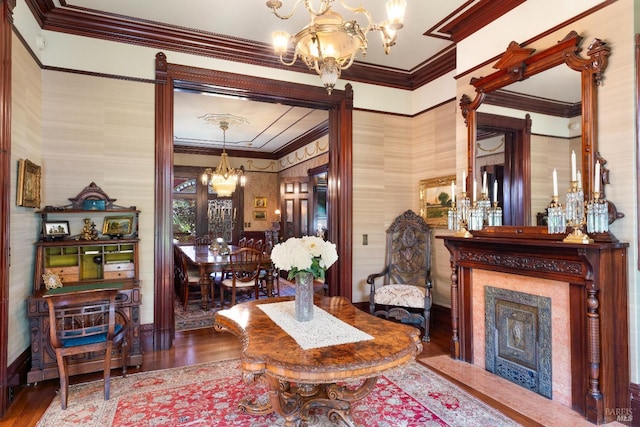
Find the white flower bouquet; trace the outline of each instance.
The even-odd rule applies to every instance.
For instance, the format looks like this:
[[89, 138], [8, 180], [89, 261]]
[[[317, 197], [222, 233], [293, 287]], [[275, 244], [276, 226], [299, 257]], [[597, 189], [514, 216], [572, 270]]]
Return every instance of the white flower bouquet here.
[[335, 244], [325, 241], [317, 236], [305, 236], [301, 238], [290, 238], [284, 242], [274, 246], [271, 253], [271, 258], [276, 268], [283, 270], [288, 270], [288, 276], [289, 280], [293, 279], [298, 272], [306, 271], [310, 273], [317, 279], [324, 279], [326, 270], [337, 261], [338, 257]]

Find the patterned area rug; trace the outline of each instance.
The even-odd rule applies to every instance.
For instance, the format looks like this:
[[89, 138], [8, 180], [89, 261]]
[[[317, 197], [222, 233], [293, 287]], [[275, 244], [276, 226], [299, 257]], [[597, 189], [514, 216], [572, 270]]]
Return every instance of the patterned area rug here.
[[[214, 313], [220, 309], [219, 293], [216, 289], [216, 296], [213, 302], [213, 307], [210, 306], [208, 310], [203, 310], [200, 305], [199, 301], [195, 300], [188, 305], [186, 312], [184, 309], [180, 299], [176, 297], [174, 300], [175, 326], [176, 331], [181, 331], [211, 327], [213, 326]], [[295, 285], [285, 279], [280, 279], [280, 296], [293, 296], [295, 293]], [[238, 302], [243, 302], [253, 299], [253, 296], [246, 293], [238, 293]], [[316, 292], [323, 292], [322, 283], [317, 283], [315, 287]], [[262, 295], [261, 298], [267, 298]]]
[[[129, 375], [125, 378], [118, 376], [112, 378], [110, 400], [104, 401], [102, 380], [70, 386], [68, 410], [60, 409], [60, 397], [56, 396], [38, 424], [39, 427], [166, 426], [283, 426], [285, 421], [276, 414], [254, 416], [240, 412], [236, 406], [243, 397], [266, 397], [266, 388], [262, 383], [246, 384], [241, 380], [239, 359]], [[379, 378], [377, 385], [369, 396], [353, 404], [352, 415], [357, 424], [368, 427], [431, 426], [518, 426], [513, 421], [421, 365], [415, 362], [388, 372]], [[316, 426], [331, 425], [325, 417], [319, 416]]]

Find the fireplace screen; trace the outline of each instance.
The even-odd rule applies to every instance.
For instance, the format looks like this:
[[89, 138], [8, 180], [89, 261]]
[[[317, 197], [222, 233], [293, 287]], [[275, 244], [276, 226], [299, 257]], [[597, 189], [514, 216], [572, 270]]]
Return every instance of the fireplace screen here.
[[485, 286], [485, 302], [486, 324], [485, 334], [486, 354], [486, 369], [491, 372], [548, 398], [552, 398], [551, 335], [551, 298], [544, 297], [503, 289]]

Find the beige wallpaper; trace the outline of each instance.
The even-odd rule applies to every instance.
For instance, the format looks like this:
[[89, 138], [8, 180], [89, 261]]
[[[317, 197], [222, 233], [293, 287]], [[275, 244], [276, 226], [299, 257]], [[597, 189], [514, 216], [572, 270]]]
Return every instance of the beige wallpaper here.
[[[14, 36], [12, 40], [12, 71], [11, 171], [10, 234], [9, 287], [8, 362], [13, 362], [30, 344], [29, 326], [26, 315], [26, 298], [31, 295], [33, 286], [33, 266], [35, 253], [33, 243], [37, 241], [39, 234], [39, 218], [35, 213], [36, 209], [15, 206], [16, 194], [17, 164], [19, 159], [27, 159], [40, 166], [46, 171], [42, 161], [41, 130], [41, 71], [18, 39]], [[43, 190], [41, 197], [47, 195]]]

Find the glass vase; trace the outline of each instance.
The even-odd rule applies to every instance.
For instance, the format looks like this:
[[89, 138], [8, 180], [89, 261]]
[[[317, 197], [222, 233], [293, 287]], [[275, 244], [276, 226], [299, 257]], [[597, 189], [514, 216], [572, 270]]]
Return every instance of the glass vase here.
[[313, 285], [314, 278], [312, 274], [308, 272], [299, 272], [295, 277], [295, 319], [300, 322], [310, 321], [313, 317], [314, 296]]

